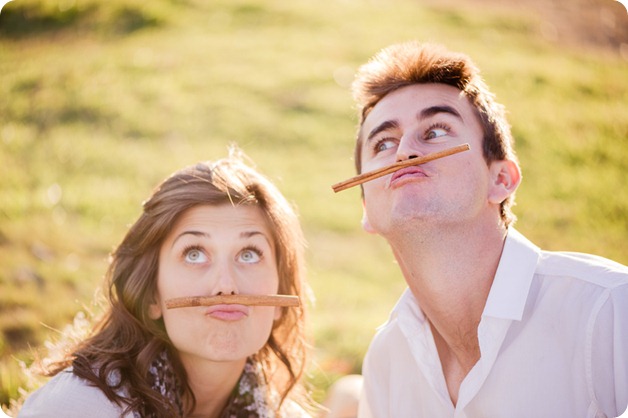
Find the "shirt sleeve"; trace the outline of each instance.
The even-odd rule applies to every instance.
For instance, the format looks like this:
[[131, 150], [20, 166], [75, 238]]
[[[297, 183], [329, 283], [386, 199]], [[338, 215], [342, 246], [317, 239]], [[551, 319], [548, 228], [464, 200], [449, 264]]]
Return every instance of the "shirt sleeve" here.
[[83, 418], [87, 417], [94, 418], [112, 418], [129, 417], [132, 415], [122, 415], [123, 408], [110, 401], [100, 389], [89, 385], [82, 379], [76, 376], [70, 371], [62, 371], [43, 386], [28, 397], [18, 413], [18, 418]]
[[604, 298], [594, 323], [591, 343], [591, 375], [592, 379], [591, 388], [592, 396], [600, 411], [609, 417], [618, 417], [626, 411], [628, 404], [628, 284], [624, 284], [608, 291]]

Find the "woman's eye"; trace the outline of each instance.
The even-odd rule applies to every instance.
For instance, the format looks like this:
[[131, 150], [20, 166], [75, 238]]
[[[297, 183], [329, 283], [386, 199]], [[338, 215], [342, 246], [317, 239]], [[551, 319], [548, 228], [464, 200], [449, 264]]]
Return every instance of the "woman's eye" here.
[[198, 249], [192, 248], [194, 249], [190, 249], [185, 252], [185, 256], [184, 258], [186, 262], [194, 264], [201, 263], [203, 263], [207, 261], [207, 257], [206, 256], [200, 249]]
[[374, 149], [375, 153], [383, 152], [384, 151], [390, 149], [394, 147], [396, 142], [394, 139], [386, 138], [380, 140], [375, 144]]
[[250, 249], [245, 249], [239, 253], [239, 261], [246, 263], [256, 263], [260, 261], [262, 255], [261, 251], [254, 249], [252, 249], [248, 248]]

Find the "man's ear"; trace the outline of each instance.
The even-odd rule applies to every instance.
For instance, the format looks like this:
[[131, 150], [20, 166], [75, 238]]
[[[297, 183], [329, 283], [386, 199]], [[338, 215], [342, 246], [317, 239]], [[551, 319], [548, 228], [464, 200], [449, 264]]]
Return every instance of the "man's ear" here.
[[518, 164], [511, 160], [498, 160], [492, 162], [489, 167], [490, 179], [488, 198], [489, 202], [495, 204], [500, 204], [512, 194], [514, 193], [521, 181], [521, 173]]
[[361, 222], [362, 228], [367, 232], [372, 234], [376, 234], [375, 230], [370, 223], [366, 210], [364, 202], [364, 200], [362, 200], [362, 204], [363, 214]]

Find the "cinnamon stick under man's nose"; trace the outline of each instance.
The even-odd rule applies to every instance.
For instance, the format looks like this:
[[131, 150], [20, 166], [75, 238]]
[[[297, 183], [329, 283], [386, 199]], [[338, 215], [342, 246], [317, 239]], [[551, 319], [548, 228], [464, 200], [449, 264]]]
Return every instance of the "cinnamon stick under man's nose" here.
[[365, 173], [356, 176], [333, 185], [332, 188], [336, 193], [383, 176], [394, 172], [398, 170], [409, 166], [418, 165], [454, 154], [469, 150], [471, 146], [467, 143], [420, 157], [410, 159], [394, 163], [394, 164]]

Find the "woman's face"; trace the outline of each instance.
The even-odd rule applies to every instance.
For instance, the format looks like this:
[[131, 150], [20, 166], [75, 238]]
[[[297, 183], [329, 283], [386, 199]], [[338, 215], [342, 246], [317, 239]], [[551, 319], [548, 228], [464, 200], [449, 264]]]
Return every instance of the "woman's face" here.
[[234, 206], [226, 204], [217, 206], [203, 205], [185, 211], [175, 224], [160, 249], [156, 302], [150, 306], [149, 316], [154, 319], [163, 318], [168, 335], [186, 367], [193, 367], [201, 362], [219, 362], [240, 361], [260, 350], [268, 340], [274, 321], [280, 314], [279, 308], [264, 306], [223, 305], [167, 309], [164, 303], [167, 299], [188, 296], [210, 296], [222, 294], [267, 295], [277, 293], [279, 281], [272, 235], [262, 210], [255, 206]]

